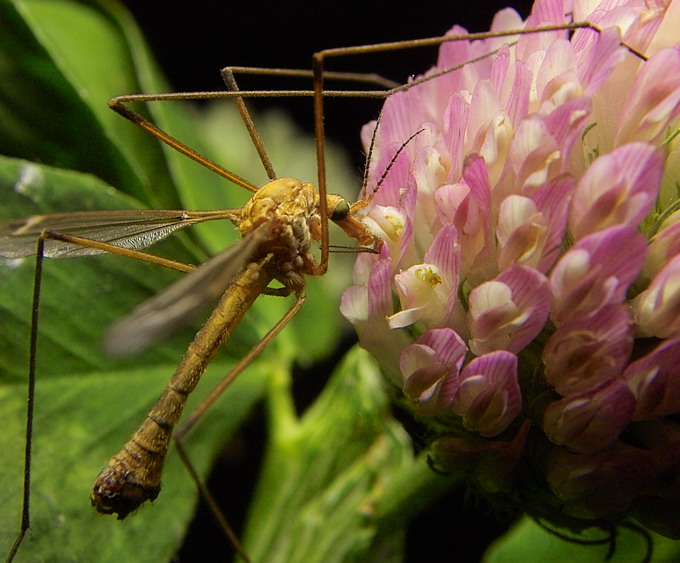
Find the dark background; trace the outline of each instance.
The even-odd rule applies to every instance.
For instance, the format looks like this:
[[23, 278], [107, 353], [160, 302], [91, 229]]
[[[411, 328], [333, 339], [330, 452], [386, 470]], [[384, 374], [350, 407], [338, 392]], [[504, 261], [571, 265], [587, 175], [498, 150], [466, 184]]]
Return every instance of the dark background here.
[[[456, 23], [471, 31], [487, 31], [495, 13], [510, 4], [526, 18], [532, 2], [525, 0], [480, 0], [469, 2], [435, 0], [412, 2], [405, 7], [386, 2], [348, 0], [332, 2], [316, 1], [266, 3], [257, 1], [225, 2], [186, 2], [169, 4], [128, 0], [126, 3], [137, 19], [175, 91], [193, 91], [225, 89], [218, 70], [226, 66], [245, 66], [310, 69], [312, 53], [323, 49], [442, 35]], [[437, 48], [421, 49], [333, 60], [327, 64], [329, 69], [362, 72], [377, 72], [400, 83], [410, 76], [424, 72], [436, 62]], [[379, 103], [362, 100], [343, 101], [335, 99], [327, 102], [326, 129], [328, 135], [338, 141], [356, 156], [357, 167], [364, 166], [360, 155], [359, 132], [362, 125], [375, 118], [379, 110]], [[309, 88], [310, 83], [288, 79], [267, 80], [251, 77], [240, 77], [239, 84], [242, 89], [275, 88]], [[299, 125], [312, 131], [312, 113], [310, 100], [306, 99], [294, 102], [250, 101], [255, 107], [273, 103], [284, 104], [295, 115]]]
[[[475, 2], [425, 1], [401, 4], [382, 2], [247, 2], [137, 2], [129, 0], [125, 2], [134, 14], [174, 90], [191, 91], [224, 89], [218, 70], [226, 65], [296, 68], [310, 68], [312, 52], [327, 48], [436, 36], [459, 24], [472, 32], [487, 30], [496, 11], [507, 6], [510, 1], [479, 0]], [[465, 563], [479, 561], [486, 546], [512, 523], [510, 515], [501, 516], [481, 499], [458, 489], [412, 523], [408, 530], [406, 561], [455, 561]], [[238, 528], [238, 512], [246, 510], [249, 491], [243, 490], [242, 499], [234, 498], [236, 482], [244, 489], [249, 482], [254, 483], [259, 452], [252, 447], [263, 442], [262, 428], [256, 423], [265, 417], [256, 415], [242, 437], [241, 443], [248, 444], [245, 455], [247, 465], [232, 466], [229, 457], [215, 471], [210, 490], [218, 491], [226, 470], [230, 475], [228, 489], [231, 522]], [[378, 73], [403, 83], [409, 75], [425, 72], [436, 60], [436, 50], [421, 50], [333, 62], [333, 69]], [[359, 136], [361, 125], [376, 116], [379, 105], [353, 101], [327, 105], [326, 120], [328, 134], [358, 156], [356, 162], [361, 162]], [[219, 530], [214, 530], [210, 516], [202, 512], [197, 518], [177, 561], [206, 561], [213, 548], [215, 561], [227, 544]], [[311, 129], [311, 105], [307, 99], [288, 105], [301, 126]], [[244, 79], [239, 82], [242, 88], [305, 88], [306, 84], [297, 82], [251, 83]], [[525, 18], [532, 3], [514, 1], [512, 5]]]

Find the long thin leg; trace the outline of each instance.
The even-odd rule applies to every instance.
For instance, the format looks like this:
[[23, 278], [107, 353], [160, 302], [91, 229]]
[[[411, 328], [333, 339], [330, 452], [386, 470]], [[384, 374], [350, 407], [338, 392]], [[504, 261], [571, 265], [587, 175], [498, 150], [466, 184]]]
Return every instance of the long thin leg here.
[[29, 350], [29, 368], [27, 390], [27, 406], [26, 421], [23, 488], [22, 503], [22, 512], [20, 530], [8, 555], [6, 561], [10, 563], [16, 554], [27, 532], [30, 528], [30, 497], [33, 424], [35, 401], [35, 391], [37, 346], [40, 294], [42, 275], [42, 268], [44, 253], [44, 239], [41, 235], [38, 240], [36, 254], [36, 264], [34, 274], [34, 287], [31, 314], [31, 324]]
[[[309, 70], [285, 69], [277, 69], [250, 67], [242, 67], [230, 66], [222, 69], [221, 73], [223, 80], [231, 92], [241, 92], [235, 80], [235, 74], [243, 74], [263, 76], [279, 76], [313, 79], [313, 73]], [[242, 96], [233, 98], [247, 130], [270, 180], [276, 179], [276, 175], [270, 160], [266, 152], [261, 138], [256, 128]], [[326, 73], [325, 78], [377, 85], [383, 88], [392, 89], [399, 86], [399, 84], [373, 73], [332, 73]]]
[[[243, 100], [244, 97], [313, 97], [313, 90], [281, 90], [243, 91], [238, 88], [234, 78], [235, 73], [312, 78], [312, 73], [308, 70], [284, 69], [256, 69], [252, 67], [225, 67], [221, 72], [229, 91], [164, 93], [147, 95], [140, 94], [117, 96], [110, 100], [109, 107], [127, 119], [145, 130], [172, 148], [192, 159], [221, 176], [254, 193], [258, 188], [244, 179], [195, 151], [167, 133], [133, 110], [123, 104], [131, 102], [143, 102], [180, 100], [184, 101], [197, 100], [223, 99], [230, 98], [235, 100], [237, 106], [270, 180], [276, 177], [273, 168]], [[331, 79], [373, 84], [383, 88], [395, 88], [398, 84], [376, 74], [370, 73], [353, 73], [331, 72], [326, 74], [326, 78]], [[326, 91], [323, 95], [338, 97], [384, 97], [384, 91]]]
[[178, 99], [207, 99], [225, 96], [208, 95], [213, 93], [188, 93], [179, 97], [166, 95], [152, 97], [142, 96], [120, 96], [109, 100], [109, 107], [122, 116], [151, 134], [164, 143], [219, 175], [252, 192], [256, 192], [258, 188], [244, 179], [226, 169], [187, 146], [168, 134], [145, 118], [123, 104], [127, 102]]
[[[327, 58], [343, 57], [440, 45], [444, 43], [459, 41], [469, 41], [553, 31], [573, 31], [581, 29], [590, 29], [599, 34], [600, 28], [589, 22], [572, 22], [562, 24], [548, 25], [532, 28], [474, 33], [462, 35], [449, 35], [413, 40], [408, 40], [322, 50], [314, 54], [312, 60], [314, 118], [316, 151], [318, 170], [317, 186], [322, 202], [327, 194], [326, 181], [325, 152], [324, 98], [338, 95], [324, 89], [325, 79], [333, 74], [325, 69], [325, 62]], [[468, 64], [492, 55], [494, 50], [479, 57], [408, 82], [380, 93], [385, 98], [414, 87], [461, 68]], [[322, 231], [321, 258], [316, 272], [319, 276], [326, 271], [328, 262], [328, 237], [326, 213], [322, 208]], [[643, 60], [648, 59], [645, 55], [629, 45], [621, 43], [631, 54]], [[356, 97], [376, 97], [374, 92], [355, 92]]]
[[98, 511], [108, 514], [117, 513], [119, 519], [123, 519], [147, 500], [154, 500], [160, 489], [160, 479], [173, 427], [178, 421], [188, 397], [197, 384], [211, 359], [239, 323], [245, 313], [271, 279], [265, 272], [261, 264], [254, 264], [255, 270], [247, 268], [233, 281], [204, 325], [196, 335], [167, 386], [143, 423], [118, 453], [111, 458], [96, 480], [91, 497], [92, 502]]
[[[313, 80], [313, 71], [306, 69], [290, 69], [238, 66], [230, 66], [222, 69], [222, 73], [227, 70], [233, 74], [279, 77], [286, 77], [301, 78]], [[372, 85], [385, 89], [391, 89], [400, 85], [399, 83], [384, 77], [376, 73], [366, 73], [325, 71], [324, 75], [325, 79], [359, 83]]]
[[33, 425], [34, 416], [38, 329], [45, 240], [51, 239], [133, 258], [146, 262], [184, 272], [194, 270], [193, 266], [131, 249], [121, 247], [108, 243], [88, 239], [81, 237], [50, 231], [43, 231], [39, 237], [36, 246], [36, 263], [34, 273], [34, 284], [31, 313], [31, 322], [29, 352], [29, 365], [27, 389], [27, 404], [25, 442], [23, 490], [22, 499], [22, 512], [20, 530], [8, 555], [6, 561], [11, 562], [15, 556], [27, 532], [30, 528], [30, 501]]
[[239, 554], [246, 562], [250, 561], [244, 549], [212, 494], [207, 486], [196, 470], [183, 444], [183, 440], [188, 433], [199, 421], [205, 413], [226, 390], [244, 369], [248, 367], [276, 337], [300, 310], [305, 300], [304, 287], [296, 295], [296, 300], [286, 313], [267, 333], [260, 341], [253, 346], [250, 350], [188, 416], [173, 434], [175, 445], [182, 460], [214, 517], [228, 537]]
[[250, 350], [222, 380], [203, 400], [182, 423], [174, 433], [174, 438], [177, 443], [191, 430], [203, 415], [225, 391], [245, 368], [253, 362], [300, 310], [306, 298], [304, 287], [296, 293], [296, 300], [286, 313], [259, 342], [254, 345]]
[[110, 254], [114, 254], [127, 257], [183, 272], [191, 272], [196, 266], [150, 254], [145, 252], [123, 247], [110, 243], [103, 242], [73, 235], [47, 230], [40, 235], [39, 240], [52, 239], [61, 241], [66, 243], [78, 245], [83, 247], [96, 249]]
[[[261, 161], [269, 179], [273, 180], [277, 177], [274, 171], [273, 166], [266, 152], [261, 138], [255, 127], [254, 123], [243, 98], [239, 96], [234, 98], [235, 104], [239, 112], [253, 144], [257, 151]], [[223, 80], [230, 91], [235, 92], [239, 91], [234, 75], [232, 67], [225, 67], [221, 72]]]

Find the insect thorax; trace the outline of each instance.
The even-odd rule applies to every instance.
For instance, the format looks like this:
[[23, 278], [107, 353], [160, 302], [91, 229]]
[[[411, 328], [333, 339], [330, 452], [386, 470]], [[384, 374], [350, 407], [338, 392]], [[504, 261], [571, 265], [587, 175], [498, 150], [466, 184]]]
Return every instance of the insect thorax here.
[[[272, 262], [278, 274], [276, 278], [287, 277], [294, 272], [301, 274], [306, 273], [313, 264], [313, 258], [309, 252], [312, 241], [320, 241], [320, 230], [319, 197], [315, 187], [311, 184], [291, 178], [281, 178], [263, 185], [242, 210], [239, 229], [244, 236], [263, 223], [271, 222], [272, 226], [269, 239], [261, 244], [262, 254], [273, 254]], [[294, 279], [290, 279], [289, 283], [297, 285]]]

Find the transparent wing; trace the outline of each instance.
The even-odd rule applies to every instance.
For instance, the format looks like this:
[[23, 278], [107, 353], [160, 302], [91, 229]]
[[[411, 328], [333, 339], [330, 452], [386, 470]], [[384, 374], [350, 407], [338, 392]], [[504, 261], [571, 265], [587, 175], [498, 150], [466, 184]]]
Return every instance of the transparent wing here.
[[113, 324], [109, 330], [105, 343], [106, 351], [112, 355], [128, 355], [142, 350], [168, 336], [197, 316], [222, 295], [234, 277], [244, 268], [260, 245], [268, 237], [271, 227], [271, 221], [261, 225], [228, 248], [215, 256], [162, 291], [141, 304], [131, 313]]
[[[19, 258], [35, 254], [38, 236], [44, 229], [113, 244], [126, 248], [137, 249], [146, 248], [167, 237], [176, 231], [201, 222], [223, 219], [237, 222], [240, 215], [238, 208], [233, 210], [198, 211], [164, 210], [121, 210], [82, 212], [42, 215], [36, 215], [22, 219], [0, 222], [0, 256], [8, 258]], [[56, 240], [46, 239], [44, 255], [51, 258], [83, 256], [101, 254], [102, 251]]]

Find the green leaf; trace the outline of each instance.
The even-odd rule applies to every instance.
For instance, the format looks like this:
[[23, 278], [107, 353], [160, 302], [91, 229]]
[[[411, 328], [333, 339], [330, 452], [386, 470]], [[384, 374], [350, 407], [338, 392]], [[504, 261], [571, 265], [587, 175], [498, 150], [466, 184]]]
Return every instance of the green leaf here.
[[[89, 505], [88, 496], [94, 477], [143, 419], [174, 370], [192, 333], [187, 332], [135, 359], [113, 360], [100, 353], [104, 329], [114, 320], [179, 275], [112, 255], [45, 262], [43, 281], [33, 453], [32, 532], [19, 553], [18, 561], [52, 560], [56, 544], [61, 558], [88, 559], [95, 544], [101, 547], [101, 561], [141, 560], [136, 551], [149, 535], [155, 538], [157, 552], [147, 560], [154, 561], [163, 553], [169, 558], [181, 541], [196, 500], [196, 490], [173, 452], [169, 456], [159, 501], [122, 523], [97, 514]], [[18, 529], [20, 515], [30, 306], [34, 259], [6, 260], [0, 265], [0, 306], [4, 325], [0, 338], [0, 350], [4, 359], [0, 368], [0, 418], [4, 426], [3, 454], [0, 458], [1, 499], [0, 508], [0, 545], [8, 550]], [[6, 204], [1, 210], [4, 219], [37, 211], [60, 211], [78, 202], [82, 209], [139, 208], [139, 203], [107, 186], [93, 176], [46, 167], [24, 161], [0, 158], [0, 194]], [[189, 451], [204, 475], [226, 436], [230, 434], [264, 390], [268, 369], [253, 365], [231, 389], [227, 399], [210, 412], [189, 442]], [[257, 337], [246, 324], [209, 369], [188, 410], [225, 374]], [[191, 256], [177, 239], [163, 243], [163, 250], [178, 258]], [[173, 533], [152, 533], [165, 528]]]
[[[0, 219], [5, 220], [41, 213], [146, 207], [223, 208], [239, 206], [248, 195], [168, 148], [105, 108], [107, 100], [116, 94], [167, 90], [134, 23], [116, 2], [18, 0], [0, 3], [0, 150], [12, 158], [0, 157]], [[185, 470], [171, 450], [159, 499], [122, 522], [95, 514], [88, 501], [92, 480], [143, 419], [177, 365], [193, 332], [188, 330], [135, 359], [110, 360], [100, 352], [106, 326], [181, 275], [114, 255], [45, 261], [41, 295], [32, 488], [32, 529], [19, 553], [17, 561], [90, 560], [95, 552], [99, 561], [156, 561], [168, 559], [180, 545], [198, 495]], [[307, 363], [334, 351], [342, 323], [338, 312], [339, 292], [349, 282], [351, 263], [332, 262], [333, 273], [310, 283], [307, 303], [299, 315], [206, 416], [188, 439], [189, 453], [204, 476], [217, 452], [267, 384], [270, 374], [296, 362]], [[0, 265], [0, 305], [4, 325], [0, 338], [0, 419], [5, 426], [0, 463], [0, 549], [8, 550], [19, 528], [29, 331], [34, 259], [4, 260]], [[228, 103], [196, 110], [183, 104], [158, 102], [142, 109], [153, 121], [190, 145], [230, 168], [236, 159], [247, 169], [260, 166], [238, 119]], [[262, 297], [207, 371], [187, 410], [196, 404], [291, 304], [291, 299]], [[274, 159], [306, 164], [306, 168], [281, 172], [315, 178], [314, 149], [280, 114], [263, 115], [264, 136]], [[237, 236], [231, 224], [202, 229], [192, 236], [177, 235], [152, 248], [151, 252], [194, 264], [225, 247]], [[353, 182], [331, 165], [335, 177], [348, 187]]]
[[410, 437], [392, 416], [390, 403], [384, 391], [384, 380], [374, 359], [356, 346], [347, 354], [314, 404], [299, 419], [295, 413], [290, 394], [291, 377], [284, 369], [274, 371], [269, 389], [269, 423], [271, 435], [263, 469], [252, 505], [244, 540], [246, 550], [253, 561], [281, 562], [304, 561], [329, 563], [351, 561], [402, 561], [404, 530], [410, 519], [427, 508], [432, 501], [456, 483], [455, 479], [433, 473], [425, 456], [414, 457]]
[[[299, 420], [294, 414], [289, 392], [290, 378], [284, 369], [273, 374], [274, 384], [270, 390], [270, 424], [272, 436], [245, 538], [246, 551], [254, 561], [280, 562], [299, 561], [369, 561], [374, 549], [381, 543], [377, 535], [380, 513], [374, 509], [398, 474], [410, 468], [414, 463], [408, 436], [392, 418], [378, 369], [365, 352], [355, 349], [344, 360], [315, 404]], [[390, 538], [401, 529], [398, 525], [390, 530]]]
[[66, 168], [90, 172], [146, 202], [145, 193], [147, 189], [144, 171], [133, 166], [125, 154], [150, 152], [160, 156], [160, 149], [141, 132], [126, 126], [105, 108], [107, 100], [115, 94], [137, 90], [131, 61], [116, 25], [94, 7], [75, 2], [21, 1], [0, 3], [0, 32], [3, 38], [0, 48], [0, 59], [3, 63], [3, 79], [0, 85], [0, 151], [5, 154]]
[[[88, 498], [94, 477], [144, 417], [150, 404], [156, 399], [175, 365], [168, 362], [150, 368], [101, 371], [40, 381], [36, 392], [38, 407], [35, 416], [31, 530], [14, 561], [92, 560], [94, 552], [98, 561], [168, 561], [182, 541], [196, 501], [196, 489], [174, 451], [170, 454], [164, 471], [162, 492], [157, 500], [121, 522], [94, 512]], [[3, 549], [8, 550], [18, 529], [20, 518], [23, 447], [21, 439], [25, 414], [25, 385], [5, 385], [0, 390], [0, 419], [4, 421], [4, 434], [15, 437], [4, 446], [0, 466], [3, 481], [0, 538]], [[189, 441], [190, 454], [201, 474], [205, 473], [216, 453], [216, 447], [238, 424], [261, 392], [267, 377], [265, 367], [256, 366], [229, 390], [230, 408], [210, 411]], [[205, 392], [227, 372], [231, 364], [219, 360], [213, 364], [188, 408], [192, 408]]]
[[[529, 517], [524, 517], [506, 534], [494, 543], [485, 554], [484, 563], [513, 563], [517, 561], [533, 561], [550, 562], [577, 561], [581, 563], [609, 561], [613, 563], [626, 563], [634, 561], [645, 561], [647, 557], [653, 556], [652, 560], [659, 563], [677, 561], [680, 556], [680, 547], [676, 541], [641, 530], [619, 526], [613, 539], [602, 530], [594, 528], [574, 537], [573, 541], [568, 541], [550, 533]], [[652, 550], [650, 554], [647, 538], [644, 534], [649, 534]], [[561, 533], [569, 537], [569, 532], [562, 529]]]
[[[20, 118], [23, 131], [29, 131], [27, 146], [0, 123], [0, 137], [10, 144], [6, 154], [90, 172], [150, 206], [208, 209], [239, 207], [247, 200], [248, 193], [166, 146], [107, 109], [106, 101], [117, 94], [135, 92], [159, 92], [167, 89], [133, 20], [118, 4], [93, 2], [18, 1], [0, 6], [5, 13], [0, 22], [10, 22], [15, 41], [0, 44], [10, 62], [11, 80], [0, 81], [0, 105], [4, 98], [2, 86], [17, 93], [5, 110], [15, 123]], [[153, 122], [190, 146], [256, 184], [267, 181], [253, 146], [232, 103], [227, 100], [201, 111], [178, 102], [156, 102], [138, 110], [148, 111]], [[337, 312], [340, 289], [349, 285], [352, 257], [333, 257], [333, 276], [311, 281], [306, 308], [316, 312], [313, 318], [324, 318], [323, 324], [298, 315], [287, 333], [299, 340], [300, 333], [316, 336], [301, 349], [298, 360], [305, 364], [332, 351], [334, 338], [343, 325]], [[308, 179], [317, 177], [312, 139], [303, 137], [282, 114], [273, 112], [256, 121], [279, 174]], [[212, 223], [194, 227], [188, 235], [212, 253], [221, 251], [238, 237], [234, 227], [227, 223]], [[330, 145], [328, 163], [329, 177], [347, 193], [347, 187], [357, 184], [347, 172], [347, 161]], [[266, 327], [271, 326], [290, 305], [286, 300], [267, 300], [266, 305], [257, 307]], [[45, 131], [45, 120], [54, 126], [58, 140], [44, 145], [50, 138], [50, 130]], [[102, 165], [110, 162], [117, 174], [103, 172]], [[93, 141], [97, 143], [96, 155], [89, 153]], [[47, 113], [44, 119], [33, 118], [38, 112]], [[45, 100], [58, 100], [47, 108]], [[44, 73], [37, 73], [34, 68], [46, 68]], [[68, 147], [68, 158], [62, 156]]]

